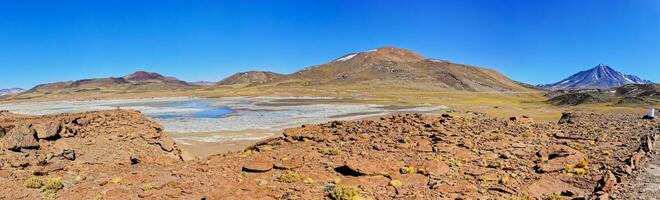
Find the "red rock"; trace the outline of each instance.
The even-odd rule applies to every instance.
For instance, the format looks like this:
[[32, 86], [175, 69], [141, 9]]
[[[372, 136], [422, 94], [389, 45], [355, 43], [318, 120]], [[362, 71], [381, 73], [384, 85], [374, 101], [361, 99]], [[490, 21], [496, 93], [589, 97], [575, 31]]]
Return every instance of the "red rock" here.
[[243, 166], [243, 171], [252, 172], [265, 172], [270, 171], [273, 167], [273, 166], [272, 162], [264, 161], [252, 161], [254, 162], [249, 162], [244, 165]]
[[287, 170], [299, 168], [303, 166], [303, 164], [304, 164], [302, 159], [298, 157], [294, 158], [281, 160], [274, 162], [274, 167], [278, 169], [283, 169]]
[[170, 152], [174, 149], [175, 142], [172, 138], [168, 137], [161, 137], [159, 143], [159, 144], [163, 150]]
[[58, 135], [61, 128], [61, 123], [58, 121], [48, 121], [50, 122], [37, 123], [33, 125], [34, 128], [37, 134], [37, 138], [40, 139], [46, 139], [50, 138], [55, 137]]
[[443, 162], [435, 159], [425, 161], [420, 168], [421, 169], [425, 169], [428, 174], [433, 177], [442, 176], [446, 175], [449, 171], [449, 166]]
[[548, 195], [554, 194], [571, 193], [576, 195], [574, 196], [582, 196], [584, 193], [584, 191], [559, 179], [558, 177], [546, 176], [530, 183], [523, 191], [528, 194], [535, 197], [547, 196]]
[[11, 150], [18, 151], [22, 149], [30, 149], [39, 148], [39, 143], [35, 137], [35, 132], [31, 125], [24, 123], [20, 123], [15, 127], [8, 132], [4, 137], [0, 138], [3, 147]]

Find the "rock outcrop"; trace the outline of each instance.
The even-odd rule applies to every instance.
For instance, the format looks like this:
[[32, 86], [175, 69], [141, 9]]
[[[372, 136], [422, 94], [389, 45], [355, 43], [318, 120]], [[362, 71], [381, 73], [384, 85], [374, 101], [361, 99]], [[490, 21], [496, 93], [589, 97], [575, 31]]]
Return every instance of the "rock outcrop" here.
[[[660, 125], [658, 121], [641, 119], [637, 116], [627, 115], [573, 113], [563, 118], [572, 123], [538, 123], [517, 118], [508, 119], [466, 118], [449, 115], [435, 116], [415, 114], [395, 115], [373, 120], [339, 121], [304, 126], [285, 130], [283, 137], [262, 141], [244, 151], [211, 156], [207, 158], [180, 162], [180, 151], [175, 143], [162, 133], [160, 126], [147, 120], [139, 112], [119, 110], [40, 117], [18, 116], [0, 118], [0, 126], [13, 134], [30, 132], [28, 126], [39, 123], [55, 121], [61, 124], [59, 135], [41, 139], [34, 130], [30, 136], [39, 143], [37, 147], [10, 149], [3, 147], [0, 159], [0, 198], [12, 199], [23, 198], [31, 199], [46, 196], [62, 199], [292, 199], [464, 199], [495, 198], [516, 199], [533, 197], [540, 198], [616, 198], [617, 190], [628, 172], [637, 169], [654, 150]], [[60, 179], [61, 185], [43, 186], [44, 182], [56, 182]]]

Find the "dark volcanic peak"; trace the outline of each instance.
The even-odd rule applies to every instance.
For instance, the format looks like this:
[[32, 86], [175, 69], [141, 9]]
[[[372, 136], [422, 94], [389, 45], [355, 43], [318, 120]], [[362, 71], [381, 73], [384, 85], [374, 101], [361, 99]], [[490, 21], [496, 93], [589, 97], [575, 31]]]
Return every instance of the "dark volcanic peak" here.
[[554, 90], [559, 89], [606, 89], [614, 87], [617, 87], [629, 84], [652, 84], [652, 81], [645, 80], [633, 75], [628, 75], [615, 70], [608, 66], [603, 64], [600, 64], [591, 69], [579, 72], [567, 78], [555, 83], [543, 85], [539, 85], [540, 87]]
[[142, 71], [137, 71], [124, 77], [125, 79], [135, 81], [156, 80], [157, 79], [165, 79], [165, 77], [157, 73]]

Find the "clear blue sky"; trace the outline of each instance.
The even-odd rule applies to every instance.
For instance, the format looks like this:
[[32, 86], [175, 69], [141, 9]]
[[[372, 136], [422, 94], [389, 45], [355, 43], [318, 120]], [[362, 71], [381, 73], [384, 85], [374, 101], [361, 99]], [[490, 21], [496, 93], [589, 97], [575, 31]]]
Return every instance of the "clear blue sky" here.
[[364, 51], [383, 46], [395, 46], [410, 49], [431, 58], [447, 59], [454, 62], [493, 68], [516, 80], [534, 84], [554, 82], [603, 62], [625, 73], [638, 75], [655, 82], [660, 82], [660, 0], [550, 0], [546, 1], [524, 0], [386, 1], [382, 0], [366, 1], [284, 1], [248, 0], [226, 1], [109, 0], [105, 1], [81, 0], [44, 1], [2, 0], [0, 4], [0, 88], [19, 86], [29, 88], [40, 83], [98, 77], [121, 76], [137, 70], [153, 71], [190, 81], [205, 80], [217, 81], [235, 72], [250, 70], [269, 70], [282, 73], [290, 73], [309, 66], [323, 63], [351, 52]]

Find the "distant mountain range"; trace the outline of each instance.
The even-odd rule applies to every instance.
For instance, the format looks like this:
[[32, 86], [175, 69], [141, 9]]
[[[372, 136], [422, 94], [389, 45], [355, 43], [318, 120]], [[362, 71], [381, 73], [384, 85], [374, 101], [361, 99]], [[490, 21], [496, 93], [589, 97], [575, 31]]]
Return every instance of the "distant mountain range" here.
[[452, 63], [444, 60], [429, 59], [409, 50], [393, 47], [384, 47], [364, 52], [351, 53], [327, 63], [307, 68], [292, 74], [284, 75], [268, 72], [245, 72], [236, 74], [220, 82], [219, 85], [230, 85], [239, 84], [251, 86], [263, 85], [282, 86], [301, 86], [305, 87], [328, 86], [344, 86], [348, 85], [363, 86], [373, 85], [410, 88], [437, 89], [444, 89], [460, 91], [521, 91], [529, 89], [518, 84], [494, 70], [478, 67]]
[[12, 95], [20, 93], [25, 92], [25, 89], [19, 88], [10, 88], [8, 89], [0, 89], [0, 96], [11, 95]]
[[153, 90], [163, 90], [180, 88], [185, 87], [192, 87], [193, 85], [184, 81], [179, 80], [173, 77], [166, 77], [157, 73], [141, 71], [138, 71], [131, 74], [121, 77], [98, 78], [94, 79], [87, 79], [72, 81], [58, 82], [38, 85], [24, 93], [27, 94], [32, 94], [36, 93], [47, 94], [64, 94], [76, 92], [84, 92], [88, 91], [107, 92], [105, 93], [128, 91]]
[[540, 85], [538, 87], [552, 90], [565, 89], [606, 89], [614, 87], [618, 87], [630, 84], [654, 84], [651, 81], [645, 80], [633, 75], [628, 75], [615, 70], [608, 66], [603, 64], [600, 64], [595, 67], [585, 71], [581, 71], [567, 78], [555, 83], [550, 84]]
[[173, 77], [166, 77], [157, 73], [140, 71], [121, 77], [100, 78], [42, 84], [35, 87], [18, 95], [26, 98], [39, 97], [55, 94], [65, 95], [82, 92], [94, 92], [106, 94], [152, 91], [189, 91], [189, 89], [202, 88], [212, 89], [219, 86], [244, 87], [287, 87], [306, 88], [343, 86], [358, 87], [367, 87], [371, 86], [400, 88], [423, 89], [435, 89], [453, 91], [484, 92], [534, 91], [541, 88], [553, 90], [570, 89], [601, 89], [624, 86], [630, 84], [651, 84], [651, 82], [632, 75], [627, 75], [617, 71], [608, 66], [601, 64], [591, 69], [579, 72], [556, 83], [534, 86], [514, 81], [492, 69], [453, 63], [445, 60], [431, 59], [409, 50], [395, 47], [384, 47], [362, 52], [350, 53], [323, 64], [309, 67], [291, 74], [281, 74], [265, 71], [252, 71], [237, 73], [217, 82], [185, 82]]

